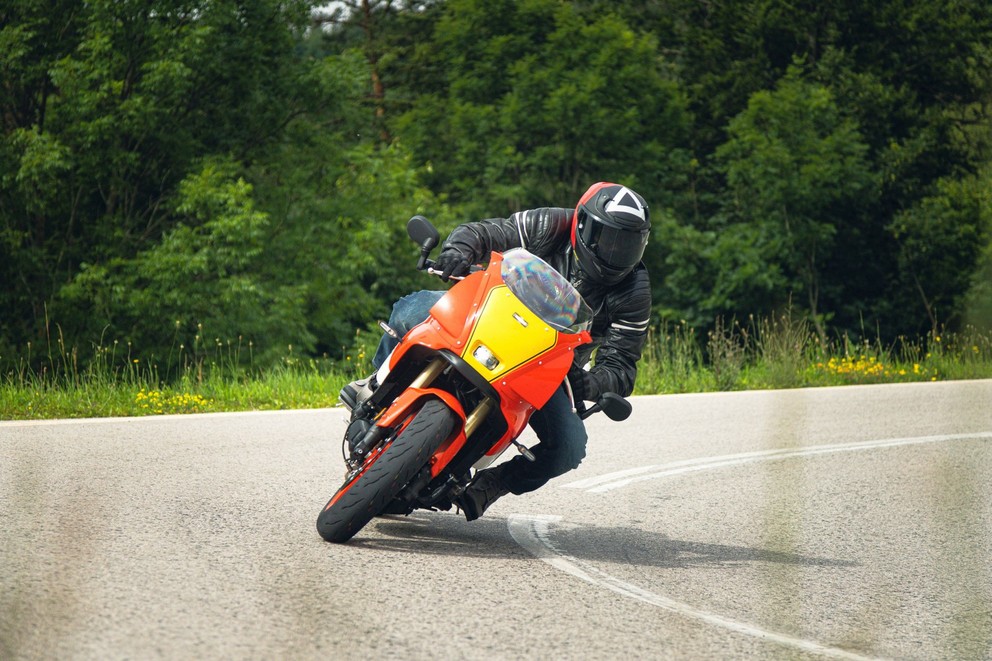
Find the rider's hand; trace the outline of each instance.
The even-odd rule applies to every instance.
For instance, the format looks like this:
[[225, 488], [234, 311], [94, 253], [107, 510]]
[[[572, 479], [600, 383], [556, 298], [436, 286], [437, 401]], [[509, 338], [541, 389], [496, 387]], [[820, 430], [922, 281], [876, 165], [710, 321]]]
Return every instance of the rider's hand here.
[[441, 272], [441, 279], [446, 282], [453, 276], [458, 277], [467, 275], [470, 271], [471, 263], [470, 258], [463, 253], [457, 248], [449, 246], [444, 248], [438, 257], [435, 264], [434, 269]]
[[598, 385], [589, 372], [574, 364], [568, 372], [568, 378], [575, 402], [588, 401], [594, 401], [599, 394], [598, 389]]

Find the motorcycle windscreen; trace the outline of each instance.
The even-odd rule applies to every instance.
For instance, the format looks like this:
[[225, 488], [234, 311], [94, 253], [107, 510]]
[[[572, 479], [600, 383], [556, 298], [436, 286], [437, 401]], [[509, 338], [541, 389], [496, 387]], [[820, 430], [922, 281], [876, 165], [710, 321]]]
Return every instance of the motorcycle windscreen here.
[[544, 261], [522, 248], [504, 252], [501, 268], [502, 279], [513, 294], [533, 313], [552, 328], [565, 333], [577, 333], [590, 328], [593, 316], [592, 312], [579, 293], [565, 277]]

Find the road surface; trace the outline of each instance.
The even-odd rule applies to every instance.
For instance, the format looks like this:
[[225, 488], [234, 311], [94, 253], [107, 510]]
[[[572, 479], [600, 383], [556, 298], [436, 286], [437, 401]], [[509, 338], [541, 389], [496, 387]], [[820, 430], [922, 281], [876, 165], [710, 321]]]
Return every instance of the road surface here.
[[623, 424], [591, 418], [589, 454], [579, 469], [526, 496], [507, 496], [472, 524], [452, 511], [377, 519], [345, 546], [324, 543], [315, 532], [315, 517], [340, 480], [341, 409], [0, 424], [0, 659], [277, 659], [346, 658], [438, 659], [825, 658], [992, 659], [992, 381], [957, 382], [634, 398], [634, 415]]

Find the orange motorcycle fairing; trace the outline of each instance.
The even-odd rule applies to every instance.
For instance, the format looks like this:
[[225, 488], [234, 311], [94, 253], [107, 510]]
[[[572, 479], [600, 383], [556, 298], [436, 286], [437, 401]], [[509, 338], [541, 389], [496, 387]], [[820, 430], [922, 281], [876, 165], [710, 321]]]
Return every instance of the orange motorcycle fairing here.
[[453, 285], [430, 310], [426, 320], [410, 329], [392, 352], [374, 395], [355, 411], [345, 439], [349, 478], [318, 519], [318, 531], [327, 541], [345, 541], [379, 512], [408, 513], [418, 508], [451, 507], [451, 501], [468, 486], [473, 470], [491, 462], [521, 434], [534, 411], [543, 407], [562, 384], [574, 360], [576, 348], [591, 341], [592, 311], [567, 279], [542, 260], [521, 248], [502, 254], [493, 252], [488, 266]]
[[[504, 254], [494, 252], [485, 271], [473, 273], [451, 287], [431, 309], [427, 319], [410, 330], [390, 357], [390, 370], [395, 370], [407, 360], [411, 351], [422, 347], [436, 351], [446, 350], [458, 355], [480, 377], [488, 381], [498, 395], [500, 411], [507, 424], [506, 432], [487, 454], [500, 453], [522, 432], [534, 410], [541, 408], [561, 385], [573, 361], [575, 348], [592, 341], [589, 331], [562, 332], [543, 320], [512, 292], [501, 276]], [[477, 357], [481, 347], [483, 355], [492, 356], [497, 365], [489, 368]]]
[[[479, 305], [489, 288], [491, 278], [490, 269], [473, 273], [454, 284], [431, 308], [430, 315], [447, 335], [460, 343], [452, 346], [462, 346], [478, 314]], [[495, 274], [498, 280], [498, 269]]]

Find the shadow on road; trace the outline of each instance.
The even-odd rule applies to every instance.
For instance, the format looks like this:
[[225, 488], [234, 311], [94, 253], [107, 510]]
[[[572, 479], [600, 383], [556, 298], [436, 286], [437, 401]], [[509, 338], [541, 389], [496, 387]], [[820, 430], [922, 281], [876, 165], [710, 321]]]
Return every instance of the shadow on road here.
[[819, 557], [798, 553], [728, 544], [715, 544], [673, 539], [660, 533], [631, 528], [568, 525], [560, 528], [552, 528], [551, 541], [561, 553], [585, 560], [623, 562], [634, 565], [677, 569], [699, 567], [737, 566], [748, 563], [761, 563], [810, 567], [854, 567], [860, 564], [852, 561]]
[[[565, 523], [551, 528], [550, 541], [561, 554], [584, 560], [678, 569], [705, 566], [737, 566], [747, 563], [765, 563], [811, 567], [849, 567], [860, 566], [856, 562], [746, 546], [704, 543], [673, 539], [662, 534], [630, 527], [603, 527]], [[449, 513], [431, 512], [418, 512], [408, 517], [384, 517], [376, 519], [364, 532], [349, 542], [349, 546], [405, 553], [502, 558], [515, 556], [531, 558], [509, 537], [506, 518], [494, 517], [467, 522], [460, 516]], [[378, 534], [374, 538], [367, 535], [372, 531]]]
[[505, 518], [484, 518], [468, 523], [462, 515], [449, 512], [435, 512], [419, 511], [409, 516], [387, 516], [376, 518], [358, 535], [348, 542], [346, 546], [404, 553], [474, 557], [506, 558], [514, 555], [529, 559], [529, 554], [518, 546], [508, 535]]

